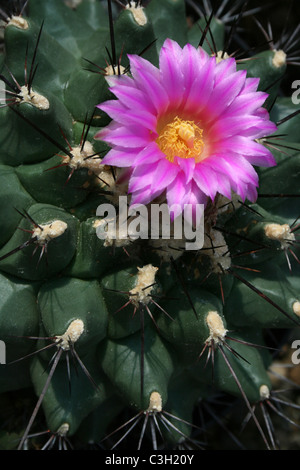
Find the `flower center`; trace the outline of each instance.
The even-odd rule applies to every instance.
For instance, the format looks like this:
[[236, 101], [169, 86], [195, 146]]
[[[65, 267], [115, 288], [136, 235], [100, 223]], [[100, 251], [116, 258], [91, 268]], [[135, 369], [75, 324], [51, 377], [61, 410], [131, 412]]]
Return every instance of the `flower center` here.
[[159, 132], [159, 136], [156, 141], [161, 150], [169, 161], [173, 163], [175, 157], [186, 158], [194, 158], [197, 163], [203, 159], [201, 156], [204, 146], [203, 137], [203, 130], [196, 125], [193, 121], [184, 120], [176, 116], [173, 120], [164, 126], [161, 132]]

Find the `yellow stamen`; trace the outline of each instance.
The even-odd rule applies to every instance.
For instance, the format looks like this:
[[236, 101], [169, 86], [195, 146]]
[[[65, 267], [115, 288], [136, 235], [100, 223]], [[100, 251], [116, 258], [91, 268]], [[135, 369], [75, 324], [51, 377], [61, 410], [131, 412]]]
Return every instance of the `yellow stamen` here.
[[174, 157], [187, 158], [194, 158], [197, 163], [203, 159], [201, 155], [204, 147], [203, 136], [203, 130], [196, 125], [194, 121], [184, 120], [176, 116], [173, 120], [164, 126], [161, 132], [159, 132], [159, 136], [156, 141], [162, 151], [170, 162], [174, 162]]

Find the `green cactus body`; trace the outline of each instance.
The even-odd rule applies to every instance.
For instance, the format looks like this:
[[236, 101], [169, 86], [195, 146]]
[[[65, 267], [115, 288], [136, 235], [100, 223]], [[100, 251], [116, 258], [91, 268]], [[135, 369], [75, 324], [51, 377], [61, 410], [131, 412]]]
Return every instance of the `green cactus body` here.
[[[138, 438], [129, 442], [131, 448], [141, 448], [143, 440], [158, 448], [152, 432], [160, 422], [165, 448], [170, 449], [186, 442], [196, 446], [194, 412], [200, 404], [222, 393], [243, 399], [249, 410], [270, 396], [273, 385], [268, 373], [272, 360], [265, 332], [271, 329], [289, 329], [300, 323], [299, 266], [290, 272], [288, 263], [297, 264], [296, 220], [299, 215], [299, 115], [285, 121], [277, 133], [288, 135], [282, 145], [292, 149], [284, 156], [279, 148], [271, 148], [278, 165], [260, 169], [257, 202], [243, 202], [234, 193], [231, 200], [219, 193], [204, 211], [204, 248], [193, 251], [184, 250], [185, 240], [155, 240], [102, 236], [109, 233], [104, 216], [96, 215], [99, 204], [113, 204], [118, 214], [118, 197], [129, 194], [125, 171], [100, 163], [111, 147], [95, 135], [110, 123], [110, 116], [95, 106], [114, 97], [109, 85], [121, 75], [131, 77], [129, 55], [138, 54], [158, 68], [161, 48], [168, 37], [183, 47], [188, 43], [197, 48], [200, 42], [208, 55], [216, 55], [218, 61], [226, 60], [228, 51], [223, 51], [227, 25], [217, 18], [211, 18], [210, 31], [205, 33], [209, 19], [203, 16], [191, 25], [187, 22], [185, 0], [151, 0], [145, 8], [138, 2], [130, 2], [122, 9], [112, 7], [114, 43], [111, 38], [110, 2], [83, 0], [73, 8], [63, 0], [29, 0], [25, 13], [5, 26], [2, 77], [7, 90], [7, 105], [0, 108], [0, 198], [1, 206], [0, 261], [0, 338], [7, 345], [7, 365], [0, 364], [0, 400], [12, 391], [21, 395], [25, 388], [44, 400], [38, 402], [44, 417], [29, 421], [33, 409], [25, 409], [30, 427], [23, 424], [13, 431], [22, 436], [20, 449], [33, 428], [37, 433], [45, 428], [62, 439], [69, 438], [84, 448], [91, 444], [110, 445], [105, 437], [119, 427], [125, 435], [125, 416], [144, 423]], [[296, 110], [289, 98], [277, 97], [281, 79], [287, 67], [285, 52], [271, 50], [256, 54], [251, 61], [239, 61], [238, 70], [246, 70], [249, 77], [260, 78], [259, 90], [268, 90], [269, 96], [264, 106], [271, 111], [271, 119], [276, 123]], [[198, 137], [186, 117], [179, 130], [181, 141], [185, 144]], [[10, 428], [0, 433], [0, 448], [6, 446]], [[269, 138], [256, 139], [262, 144], [277, 143]], [[215, 38], [216, 52], [210, 38]], [[152, 428], [146, 427], [149, 418]]]

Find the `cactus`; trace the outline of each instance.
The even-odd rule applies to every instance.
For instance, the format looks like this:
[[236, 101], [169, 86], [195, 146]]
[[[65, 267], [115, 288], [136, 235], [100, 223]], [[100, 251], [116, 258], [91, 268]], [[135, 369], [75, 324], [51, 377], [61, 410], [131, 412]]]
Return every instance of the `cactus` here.
[[[291, 332], [300, 324], [298, 224], [299, 170], [299, 116], [289, 97], [280, 96], [280, 86], [288, 65], [287, 53], [268, 42], [267, 49], [239, 61], [232, 53], [226, 15], [221, 19], [206, 11], [192, 24], [186, 19], [194, 3], [181, 0], [152, 0], [146, 4], [131, 1], [121, 7], [108, 1], [30, 0], [16, 13], [0, 10], [4, 20], [4, 51], [1, 55], [3, 96], [0, 112], [1, 215], [0, 252], [0, 338], [6, 348], [6, 364], [0, 364], [0, 447], [5, 448], [101, 448], [199, 449], [219, 446], [209, 442], [196, 411], [205, 410], [208, 428], [211, 417], [225, 411], [226, 403], [241, 403], [243, 418], [248, 416], [256, 429], [255, 448], [277, 448], [269, 414], [273, 411], [287, 420], [279, 409], [275, 383], [270, 377], [275, 345], [267, 335]], [[140, 230], [143, 220], [132, 204], [144, 204], [153, 223], [152, 204], [168, 203], [170, 209], [176, 201], [179, 207], [167, 216], [173, 233], [164, 239], [161, 226], [156, 240]], [[187, 250], [187, 237], [175, 238], [176, 223], [186, 203], [192, 205], [192, 227], [203, 227], [203, 246]], [[119, 229], [124, 200], [131, 204], [125, 218], [135, 232], [112, 234], [106, 212], [114, 208]], [[196, 203], [204, 206], [200, 221], [195, 213]], [[243, 8], [232, 24], [245, 13]]]

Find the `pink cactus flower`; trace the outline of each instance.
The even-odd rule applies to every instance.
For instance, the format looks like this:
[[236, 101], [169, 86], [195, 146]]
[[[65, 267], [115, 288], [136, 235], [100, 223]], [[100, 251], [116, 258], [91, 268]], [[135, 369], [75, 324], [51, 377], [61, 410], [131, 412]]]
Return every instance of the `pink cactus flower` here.
[[167, 38], [160, 52], [159, 69], [139, 56], [129, 54], [131, 76], [114, 76], [107, 78], [111, 91], [118, 99], [105, 102], [97, 106], [112, 118], [112, 122], [94, 136], [112, 147], [103, 160], [102, 164], [131, 169], [128, 188], [131, 195], [131, 204], [147, 204], [164, 193], [169, 207], [175, 206], [179, 208], [174, 216], [178, 216], [186, 204], [206, 204], [209, 198], [213, 201], [218, 193], [230, 199], [233, 191], [243, 200], [255, 201], [257, 197], [258, 176], [252, 165], [268, 167], [276, 164], [274, 157], [258, 140], [276, 131], [276, 125], [269, 120], [269, 113], [262, 106], [268, 95], [257, 90], [259, 78], [246, 78], [246, 71], [237, 71], [235, 58], [227, 58], [218, 62], [214, 56], [210, 56], [201, 48], [196, 49], [188, 43], [183, 49], [174, 41]]

